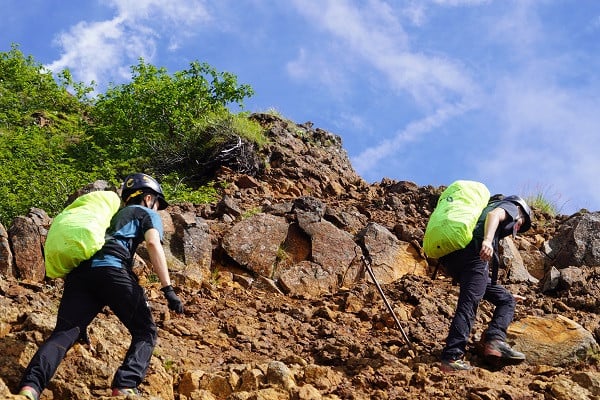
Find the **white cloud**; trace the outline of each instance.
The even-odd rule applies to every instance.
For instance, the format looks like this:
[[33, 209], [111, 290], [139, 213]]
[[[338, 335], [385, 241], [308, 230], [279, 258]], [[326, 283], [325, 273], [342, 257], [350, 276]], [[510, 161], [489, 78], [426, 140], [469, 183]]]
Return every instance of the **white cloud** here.
[[600, 160], [597, 156], [597, 151], [600, 147], [600, 137], [597, 133], [600, 117], [597, 111], [600, 107], [600, 95], [580, 89], [564, 86], [526, 74], [500, 81], [494, 98], [486, 107], [486, 113], [493, 115], [496, 123], [491, 132], [494, 137], [486, 157], [479, 160], [475, 166], [481, 175], [500, 186], [510, 184], [512, 191], [518, 191], [523, 187], [551, 187], [561, 198], [561, 202], [568, 201], [563, 212], [570, 213], [588, 204], [600, 204], [600, 187], [594, 184], [600, 169]]
[[527, 53], [535, 49], [534, 44], [539, 44], [548, 39], [543, 30], [543, 24], [537, 14], [538, 10], [537, 3], [530, 1], [512, 1], [505, 14], [496, 16], [489, 24], [488, 34], [490, 39], [494, 40], [502, 46], [506, 47], [510, 46], [515, 53], [513, 56], [531, 56]]
[[117, 9], [117, 15], [128, 21], [161, 21], [164, 23], [174, 23], [189, 26], [199, 21], [210, 19], [210, 16], [202, 1], [196, 0], [171, 0], [167, 2], [163, 0], [105, 0], [106, 4]]
[[426, 20], [426, 12], [424, 4], [419, 2], [415, 2], [408, 5], [403, 8], [402, 14], [408, 18], [411, 23], [417, 26], [423, 25]]
[[[386, 2], [371, 0], [363, 8], [355, 7], [351, 2], [330, 0], [314, 5], [307, 5], [304, 1], [296, 0], [295, 4], [299, 12], [305, 14], [307, 18], [314, 26], [325, 30], [331, 34], [333, 40], [342, 42], [346, 60], [356, 56], [364, 63], [375, 69], [401, 96], [403, 92], [409, 93], [421, 106], [437, 108], [450, 101], [472, 101], [472, 97], [477, 90], [469, 75], [459, 63], [446, 57], [428, 55], [423, 52], [412, 50], [409, 37], [400, 23], [400, 16]], [[320, 69], [312, 68], [310, 64], [305, 66], [312, 76], [319, 76]], [[332, 57], [327, 60], [334, 68], [337, 63], [337, 57]], [[316, 54], [309, 58], [311, 62], [317, 58]]]
[[[81, 22], [73, 27], [67, 32], [61, 33], [54, 41], [65, 50], [60, 58], [47, 66], [51, 70], [57, 71], [66, 68], [71, 69], [78, 80], [88, 83], [92, 81], [99, 82], [106, 73], [119, 67], [123, 57], [124, 49], [122, 40], [124, 33], [123, 19], [116, 18], [112, 20], [93, 23]], [[140, 52], [146, 47], [137, 40], [132, 40], [127, 43], [128, 48], [137, 47]]]
[[77, 80], [87, 83], [94, 81], [102, 87], [110, 82], [120, 81], [129, 77], [129, 66], [136, 63], [140, 57], [150, 62], [154, 59], [158, 44], [163, 35], [167, 37], [168, 49], [174, 50], [179, 47], [178, 38], [188, 35], [188, 27], [210, 18], [201, 1], [189, 0], [176, 0], [168, 2], [153, 0], [108, 0], [104, 3], [116, 10], [115, 16], [110, 20], [95, 22], [82, 21], [56, 37], [55, 42], [63, 51], [59, 59], [46, 66], [53, 71], [69, 68]]
[[468, 111], [470, 107], [464, 104], [450, 105], [439, 109], [434, 113], [424, 118], [410, 123], [402, 130], [396, 134], [394, 138], [380, 142], [375, 146], [368, 148], [352, 159], [352, 164], [361, 175], [370, 170], [386, 158], [397, 155], [400, 150], [409, 143], [421, 138], [421, 137], [446, 123], [451, 119]]

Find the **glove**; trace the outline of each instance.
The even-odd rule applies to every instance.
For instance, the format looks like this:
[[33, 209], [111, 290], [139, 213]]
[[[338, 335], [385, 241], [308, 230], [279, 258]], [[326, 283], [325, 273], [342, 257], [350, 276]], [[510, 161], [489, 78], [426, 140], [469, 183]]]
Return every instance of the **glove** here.
[[183, 313], [183, 304], [179, 298], [176, 294], [172, 286], [168, 285], [160, 289], [164, 294], [164, 295], [167, 300], [169, 309], [170, 309], [178, 313]]

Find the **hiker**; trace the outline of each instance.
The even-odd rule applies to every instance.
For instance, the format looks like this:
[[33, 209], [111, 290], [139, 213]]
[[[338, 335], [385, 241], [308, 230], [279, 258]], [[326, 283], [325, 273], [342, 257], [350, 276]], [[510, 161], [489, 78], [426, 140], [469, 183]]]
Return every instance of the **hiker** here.
[[[525, 360], [525, 355], [512, 349], [506, 342], [506, 331], [514, 316], [516, 298], [507, 289], [497, 283], [498, 253], [498, 245], [499, 239], [518, 232], [526, 232], [531, 226], [531, 209], [521, 197], [512, 195], [489, 203], [480, 216], [473, 232], [473, 238], [466, 248], [457, 250], [441, 258], [440, 261], [450, 275], [460, 286], [459, 297], [455, 312], [441, 357], [441, 370], [446, 372], [474, 369], [464, 358], [466, 347], [479, 303], [484, 299], [496, 306], [492, 318], [484, 335], [484, 356], [488, 361], [496, 363], [504, 362], [517, 363]], [[489, 269], [490, 261], [492, 261], [492, 275], [490, 279]]]
[[123, 183], [121, 198], [124, 205], [112, 219], [108, 229], [104, 246], [89, 260], [83, 262], [66, 276], [55, 328], [51, 335], [40, 347], [30, 362], [21, 381], [20, 394], [32, 400], [38, 400], [41, 393], [48, 384], [66, 353], [78, 339], [89, 343], [87, 327], [104, 306], [108, 306], [131, 333], [131, 343], [123, 362], [116, 372], [111, 385], [113, 396], [139, 394], [137, 388], [145, 378], [157, 337], [157, 328], [152, 316], [144, 291], [132, 269], [136, 249], [141, 242], [145, 241], [153, 268], [159, 279], [170, 309], [178, 313], [183, 313], [183, 304], [174, 291], [169, 277], [164, 250], [162, 246], [163, 226], [157, 210], [163, 210], [168, 206], [159, 183], [147, 174], [137, 173], [126, 177]]

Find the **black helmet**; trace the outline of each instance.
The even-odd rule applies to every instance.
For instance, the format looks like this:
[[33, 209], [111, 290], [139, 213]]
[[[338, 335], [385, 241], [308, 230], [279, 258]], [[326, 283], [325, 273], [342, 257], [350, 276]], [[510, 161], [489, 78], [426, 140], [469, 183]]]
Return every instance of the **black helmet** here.
[[525, 220], [521, 227], [520, 226], [519, 232], [521, 233], [525, 232], [530, 229], [531, 225], [531, 209], [527, 203], [520, 197], [516, 195], [512, 195], [504, 198], [503, 200], [511, 202], [521, 207], [524, 213]]
[[162, 210], [168, 207], [168, 203], [164, 197], [161, 186], [155, 179], [148, 175], [141, 173], [136, 173], [127, 176], [123, 182], [121, 198], [125, 204], [132, 198], [144, 193], [152, 193], [157, 197], [159, 204], [158, 210]]

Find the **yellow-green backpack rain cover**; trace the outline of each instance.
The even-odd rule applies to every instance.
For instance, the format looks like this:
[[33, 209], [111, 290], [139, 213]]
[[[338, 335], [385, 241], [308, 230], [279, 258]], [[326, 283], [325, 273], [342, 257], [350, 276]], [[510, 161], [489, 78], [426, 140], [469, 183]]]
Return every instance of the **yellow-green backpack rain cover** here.
[[95, 191], [80, 196], [55, 217], [49, 229], [44, 248], [46, 275], [51, 278], [63, 277], [83, 261], [92, 257], [97, 251], [101, 249], [105, 241], [105, 233], [110, 224], [111, 218], [118, 210], [120, 206], [120, 197], [113, 191]]
[[429, 219], [423, 241], [423, 248], [427, 256], [431, 258], [439, 258], [459, 249], [465, 248], [472, 239], [473, 231], [481, 213], [488, 203], [490, 198], [490, 192], [483, 183], [465, 180], [459, 180], [454, 182], [443, 191], [434, 210]]

